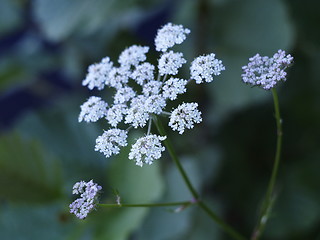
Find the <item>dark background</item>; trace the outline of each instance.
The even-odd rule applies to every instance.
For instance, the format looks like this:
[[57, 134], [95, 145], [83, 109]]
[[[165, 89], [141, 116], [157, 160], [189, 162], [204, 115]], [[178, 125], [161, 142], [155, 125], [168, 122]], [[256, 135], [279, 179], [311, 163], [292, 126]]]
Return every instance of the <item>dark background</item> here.
[[[93, 179], [103, 187], [102, 203], [114, 203], [113, 189], [118, 189], [123, 203], [146, 203], [190, 200], [190, 196], [167, 153], [152, 165], [140, 168], [127, 159], [128, 147], [115, 157], [107, 159], [101, 154], [94, 151], [95, 138], [107, 127], [105, 123], [95, 124], [77, 123], [80, 106], [90, 95], [99, 95], [108, 98], [113, 93], [107, 89], [101, 92], [91, 91], [81, 86], [88, 66], [108, 55], [115, 63], [123, 49], [134, 44], [151, 46], [149, 57], [157, 61], [153, 43], [157, 29], [168, 22], [182, 24], [192, 31], [186, 41], [176, 49], [183, 52], [189, 64], [197, 55], [214, 52], [227, 68], [213, 83], [188, 86], [188, 93], [177, 101], [197, 101], [203, 113], [203, 122], [184, 134], [170, 133], [169, 137], [173, 139], [177, 152], [196, 187], [219, 215], [243, 234], [249, 236], [255, 224], [260, 204], [270, 176], [275, 152], [276, 133], [271, 92], [247, 86], [241, 82], [241, 66], [247, 64], [249, 58], [257, 53], [270, 56], [279, 49], [283, 49], [294, 56], [294, 64], [288, 71], [288, 80], [277, 87], [282, 115], [284, 132], [282, 157], [277, 185], [277, 200], [263, 239], [320, 239], [320, 126], [320, 70], [320, 7], [318, 1], [281, 0], [182, 0], [178, 1], [142, 0], [109, 1], [99, 0], [0, 0], [0, 229], [1, 239], [94, 239], [129, 240], [229, 239], [199, 208], [193, 207], [177, 214], [168, 209], [98, 209], [83, 222], [68, 213], [68, 205], [74, 200], [70, 192], [75, 181]], [[187, 66], [180, 76], [188, 76]], [[132, 140], [145, 132], [131, 136]]]

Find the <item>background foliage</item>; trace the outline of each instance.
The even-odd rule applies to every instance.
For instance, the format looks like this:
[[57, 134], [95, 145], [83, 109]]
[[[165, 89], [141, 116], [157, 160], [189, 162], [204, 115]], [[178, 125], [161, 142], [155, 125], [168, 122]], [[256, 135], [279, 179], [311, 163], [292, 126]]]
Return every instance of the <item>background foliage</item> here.
[[[68, 204], [72, 202], [71, 189], [74, 182], [93, 179], [105, 188], [101, 201], [112, 203], [116, 200], [112, 193], [113, 188], [119, 191], [123, 202], [139, 203], [187, 200], [191, 197], [167, 154], [150, 167], [139, 168], [126, 158], [128, 148], [118, 156], [108, 159], [93, 150], [96, 137], [101, 134], [104, 125], [77, 123], [79, 106], [93, 93], [80, 85], [88, 65], [98, 61], [106, 55], [116, 61], [118, 55], [125, 47], [136, 44], [153, 46], [153, 39], [158, 28], [169, 21], [189, 28], [192, 32], [185, 43], [178, 48], [184, 53], [189, 62], [197, 55], [213, 52], [224, 62], [227, 70], [213, 83], [200, 86], [189, 86], [189, 94], [180, 100], [198, 101], [203, 112], [204, 122], [181, 137], [174, 132], [171, 136], [185, 167], [196, 186], [219, 214], [242, 233], [249, 236], [254, 226], [261, 199], [266, 188], [274, 156], [276, 135], [271, 93], [243, 85], [240, 80], [241, 68], [256, 52], [269, 56], [279, 49], [285, 49], [295, 57], [295, 64], [289, 71], [289, 80], [278, 88], [284, 124], [284, 142], [280, 175], [277, 187], [278, 196], [274, 212], [267, 227], [264, 239], [320, 239], [320, 147], [320, 109], [320, 69], [319, 1], [279, 0], [181, 0], [177, 1], [143, 0], [106, 1], [102, 0], [0, 0], [0, 225], [1, 239], [95, 239], [130, 240], [228, 239], [199, 208], [191, 208], [176, 214], [170, 209], [100, 209], [92, 214], [83, 222], [68, 214]], [[102, 93], [107, 99], [110, 93], [106, 90]]]

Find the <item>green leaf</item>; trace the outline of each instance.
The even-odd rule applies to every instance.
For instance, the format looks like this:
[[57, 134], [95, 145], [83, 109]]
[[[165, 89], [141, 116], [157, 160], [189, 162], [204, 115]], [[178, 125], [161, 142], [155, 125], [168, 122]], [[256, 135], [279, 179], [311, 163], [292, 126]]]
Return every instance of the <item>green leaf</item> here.
[[[44, 240], [69, 239], [67, 237], [71, 232], [73, 226], [65, 220], [67, 220], [63, 212], [63, 207], [66, 202], [60, 201], [44, 205], [23, 205], [7, 204], [0, 208], [1, 213], [0, 216], [0, 225], [1, 239], [30, 240]], [[78, 240], [82, 238], [77, 238]]]
[[288, 49], [293, 43], [294, 32], [285, 3], [283, 1], [275, 0], [266, 1], [262, 0], [245, 0], [243, 1], [231, 1], [216, 7], [215, 15], [213, 17], [216, 22], [213, 26], [218, 33], [215, 37], [221, 46], [222, 47], [236, 51], [245, 51], [251, 54], [259, 53], [264, 54], [271, 54], [280, 49]]
[[0, 194], [1, 198], [17, 202], [30, 202], [37, 203], [53, 201], [61, 196], [60, 188], [61, 182], [60, 170], [56, 160], [44, 152], [40, 145], [35, 141], [24, 141], [17, 135], [7, 135], [0, 138]]
[[137, 0], [131, 1], [119, 1], [111, 0], [107, 1], [101, 0], [70, 0], [72, 1], [58, 0], [53, 1], [49, 0], [35, 0], [33, 6], [33, 13], [37, 22], [42, 30], [49, 39], [53, 41], [60, 41], [65, 39], [74, 34], [86, 35], [99, 30], [103, 32], [107, 31], [109, 35], [117, 29], [123, 24], [128, 25], [137, 23], [148, 11], [143, 11], [143, 7], [150, 5], [149, 1], [143, 1], [139, 7]]
[[99, 128], [98, 124], [78, 123], [79, 106], [84, 101], [81, 99], [67, 98], [69, 99], [62, 99], [49, 109], [43, 110], [37, 113], [30, 113], [18, 122], [18, 128], [22, 135], [27, 138], [31, 138], [35, 137], [39, 139], [48, 150], [63, 160], [63, 164], [68, 170], [69, 176], [75, 173], [69, 170], [71, 166], [75, 170], [78, 168], [85, 168], [88, 173], [88, 167], [96, 167], [101, 169], [102, 160], [104, 162], [109, 161], [103, 155], [96, 152], [94, 150], [95, 139], [103, 132], [102, 127]]

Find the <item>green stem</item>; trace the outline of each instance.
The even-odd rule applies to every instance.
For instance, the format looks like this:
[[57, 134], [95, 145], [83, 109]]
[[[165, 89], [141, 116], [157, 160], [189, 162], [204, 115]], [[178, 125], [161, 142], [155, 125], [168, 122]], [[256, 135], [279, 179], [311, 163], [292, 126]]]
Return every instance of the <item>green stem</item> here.
[[[187, 175], [178, 158], [176, 153], [175, 152], [172, 144], [170, 140], [167, 138], [164, 142], [165, 145], [170, 155], [177, 167], [183, 179], [186, 184], [192, 195], [195, 200], [198, 200], [199, 196], [197, 192], [193, 186]], [[154, 121], [156, 126], [158, 130], [161, 135], [165, 136], [167, 135], [163, 126], [160, 120], [154, 118]]]
[[[193, 186], [186, 173], [175, 152], [172, 144], [170, 140], [167, 138], [164, 142], [165, 145], [170, 155], [177, 167], [184, 181], [192, 195], [194, 199], [194, 202], [206, 212], [214, 222], [216, 222], [220, 228], [224, 230], [226, 233], [232, 237], [237, 240], [245, 240], [246, 238], [244, 237], [227, 224], [220, 218], [219, 218], [217, 214], [208, 207], [203, 201], [199, 199], [199, 195], [198, 193]], [[164, 136], [166, 136], [167, 135], [163, 126], [160, 120], [159, 120], [154, 117], [154, 121], [159, 133]]]
[[257, 226], [254, 231], [251, 239], [254, 240], [258, 240], [262, 234], [266, 225], [268, 219], [273, 205], [274, 199], [273, 194], [279, 167], [281, 151], [282, 143], [282, 121], [280, 113], [279, 102], [277, 93], [274, 87], [271, 91], [272, 91], [274, 104], [275, 115], [277, 130], [277, 136], [276, 151], [274, 163], [272, 172], [267, 191], [262, 207], [262, 212]]
[[106, 207], [157, 207], [174, 206], [185, 206], [185, 207], [190, 205], [193, 204], [191, 201], [186, 201], [182, 202], [176, 202], [162, 203], [144, 204], [98, 204], [99, 206]]

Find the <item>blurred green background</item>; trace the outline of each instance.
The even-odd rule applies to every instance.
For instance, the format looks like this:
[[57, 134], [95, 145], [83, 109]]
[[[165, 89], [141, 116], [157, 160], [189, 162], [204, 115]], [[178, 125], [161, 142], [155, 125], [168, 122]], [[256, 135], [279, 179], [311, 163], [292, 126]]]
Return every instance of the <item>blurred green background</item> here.
[[[262, 196], [265, 192], [272, 166], [275, 150], [276, 133], [271, 92], [244, 85], [241, 81], [241, 66], [247, 64], [248, 58], [258, 53], [271, 56], [279, 49], [283, 49], [294, 56], [295, 63], [288, 71], [288, 81], [278, 87], [284, 127], [284, 138], [282, 158], [277, 186], [278, 197], [263, 239], [320, 239], [320, 70], [320, 1], [278, 0], [180, 0], [176, 1], [144, 0], [0, 0], [0, 213], [0, 240], [68, 239], [145, 240], [186, 240], [229, 239], [198, 207], [192, 207], [179, 213], [173, 213], [171, 209], [100, 209], [81, 222], [68, 212], [68, 206], [74, 199], [70, 192], [75, 181], [92, 179], [104, 187], [101, 202], [114, 203], [113, 189], [118, 189], [123, 203], [145, 203], [190, 200], [190, 195], [166, 152], [153, 166], [138, 167], [127, 159], [128, 148], [122, 150], [120, 155], [107, 159], [101, 154], [94, 151], [95, 138], [107, 127], [105, 123], [97, 124], [77, 123], [80, 106], [89, 96], [98, 94], [107, 98], [113, 93], [107, 89], [102, 92], [90, 91], [80, 85], [88, 66], [108, 55], [115, 62], [123, 49], [134, 44], [151, 46], [150, 57], [156, 60], [153, 42], [157, 29], [169, 21], [189, 28], [192, 32], [178, 49], [184, 53], [189, 64], [197, 55], [214, 52], [227, 68], [213, 83], [200, 85], [191, 84], [186, 95], [179, 100], [199, 102], [204, 122], [182, 135], [170, 133], [182, 162], [196, 187], [219, 215], [243, 234], [249, 236], [255, 224]], [[188, 76], [187, 66], [181, 76]], [[132, 140], [139, 135], [130, 135]]]

